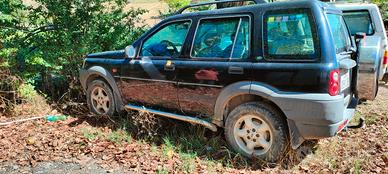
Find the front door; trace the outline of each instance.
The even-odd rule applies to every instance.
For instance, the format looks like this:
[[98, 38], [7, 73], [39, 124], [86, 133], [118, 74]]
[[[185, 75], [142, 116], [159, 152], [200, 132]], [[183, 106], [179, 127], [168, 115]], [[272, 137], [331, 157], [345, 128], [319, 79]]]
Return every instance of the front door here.
[[214, 109], [217, 98], [224, 87], [230, 84], [240, 81], [250, 81], [250, 68], [252, 64], [249, 58], [250, 38], [250, 20], [249, 16], [234, 17], [222, 17], [210, 19], [208, 18], [199, 20], [199, 22], [190, 53], [188, 54], [190, 58], [182, 59], [175, 61], [179, 89], [178, 92], [179, 103], [182, 111], [184, 111], [186, 115], [211, 116], [214, 114]]
[[178, 108], [177, 87], [176, 74], [174, 65], [171, 60], [178, 58], [181, 54], [181, 49], [184, 42], [191, 23], [190, 21], [180, 21], [166, 24], [150, 34], [143, 42], [139, 55], [133, 59], [129, 59], [122, 67], [122, 74], [119, 86], [124, 102], [136, 105], [149, 107], [160, 110], [176, 109]]

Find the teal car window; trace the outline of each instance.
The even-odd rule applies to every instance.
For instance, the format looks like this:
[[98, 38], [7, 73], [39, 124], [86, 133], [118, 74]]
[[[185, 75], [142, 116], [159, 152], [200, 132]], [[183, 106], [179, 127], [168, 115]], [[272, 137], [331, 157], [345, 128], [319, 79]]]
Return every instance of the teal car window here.
[[242, 18], [227, 18], [207, 19], [201, 20], [196, 33], [194, 41], [193, 48], [191, 54], [192, 57], [203, 58], [246, 58], [248, 55], [249, 41], [250, 43], [249, 17], [244, 17]]
[[346, 23], [347, 24], [352, 35], [354, 35], [359, 32], [362, 32], [368, 34], [366, 35], [371, 35], [375, 32], [374, 31], [370, 15], [368, 11], [345, 11], [343, 15], [344, 18]]
[[327, 14], [330, 27], [331, 28], [335, 46], [336, 50], [336, 53], [339, 53], [347, 51], [347, 50], [351, 45], [351, 43], [348, 31], [345, 23], [342, 16], [341, 15], [333, 14]]
[[160, 30], [154, 34], [148, 39], [143, 44], [140, 55], [142, 56], [165, 57], [175, 57], [179, 56], [186, 37], [191, 24], [191, 21], [186, 21], [182, 22], [178, 22], [170, 24], [164, 27]]

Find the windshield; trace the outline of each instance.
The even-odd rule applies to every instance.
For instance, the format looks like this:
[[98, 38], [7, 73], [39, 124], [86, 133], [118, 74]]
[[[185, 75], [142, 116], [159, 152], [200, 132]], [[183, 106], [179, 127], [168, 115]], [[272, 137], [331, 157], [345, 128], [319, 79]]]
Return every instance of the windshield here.
[[342, 16], [341, 15], [333, 14], [328, 14], [328, 19], [333, 36], [334, 42], [336, 48], [336, 52], [339, 53], [347, 51], [348, 49], [351, 45], [351, 40], [349, 36], [348, 30]]
[[366, 33], [368, 35], [372, 35], [374, 32], [373, 28], [372, 23], [369, 12], [365, 10], [366, 11], [344, 11], [344, 14], [343, 14], [346, 24], [347, 24], [352, 35], [354, 35], [358, 32]]

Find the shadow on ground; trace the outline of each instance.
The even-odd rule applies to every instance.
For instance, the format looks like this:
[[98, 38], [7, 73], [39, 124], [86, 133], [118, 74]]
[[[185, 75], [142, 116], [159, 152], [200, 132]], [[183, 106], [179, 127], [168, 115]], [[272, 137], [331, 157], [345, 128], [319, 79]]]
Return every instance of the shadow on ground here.
[[381, 82], [380, 84], [379, 82], [379, 87], [383, 87], [388, 89], [388, 83]]
[[152, 145], [153, 144], [160, 146], [167, 144], [171, 144], [177, 152], [194, 155], [203, 160], [210, 160], [219, 162], [226, 166], [227, 166], [237, 169], [244, 169], [249, 168], [254, 170], [278, 166], [288, 169], [300, 163], [306, 156], [315, 152], [317, 141], [309, 141], [304, 143], [299, 149], [295, 150], [290, 149], [287, 153], [287, 157], [277, 164], [271, 164], [265, 163], [257, 159], [248, 159], [228, 149], [227, 145], [224, 138], [224, 133], [221, 129], [217, 132], [212, 132], [202, 127], [189, 124], [189, 123], [158, 117], [147, 113], [129, 112], [128, 115], [113, 117], [78, 117], [78, 119], [70, 124], [70, 126], [76, 126], [85, 122], [94, 127], [108, 127], [113, 130], [125, 130], [137, 140], [142, 140]]

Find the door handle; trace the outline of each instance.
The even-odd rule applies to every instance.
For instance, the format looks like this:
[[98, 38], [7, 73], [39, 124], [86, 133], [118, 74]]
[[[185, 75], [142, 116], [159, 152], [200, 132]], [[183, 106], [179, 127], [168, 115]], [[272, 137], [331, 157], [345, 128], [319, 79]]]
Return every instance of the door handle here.
[[165, 65], [164, 68], [165, 71], [175, 71], [175, 64], [170, 60], [168, 60]]
[[231, 74], [241, 75], [244, 74], [244, 68], [236, 66], [232, 66], [228, 68], [228, 73]]

